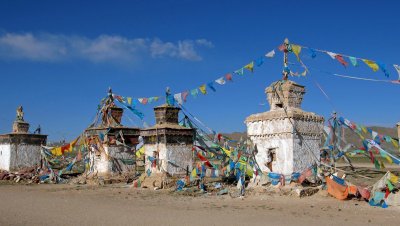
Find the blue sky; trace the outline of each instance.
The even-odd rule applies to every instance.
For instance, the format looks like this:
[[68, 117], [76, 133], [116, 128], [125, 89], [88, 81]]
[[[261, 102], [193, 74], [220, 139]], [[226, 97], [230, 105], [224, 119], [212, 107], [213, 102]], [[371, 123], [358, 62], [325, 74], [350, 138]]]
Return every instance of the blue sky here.
[[[17, 105], [24, 105], [26, 119], [33, 129], [39, 124], [50, 140], [71, 139], [80, 134], [93, 119], [100, 99], [106, 95], [107, 89], [110, 85], [114, 92], [123, 96], [144, 97], [163, 95], [165, 87], [169, 86], [174, 93], [195, 88], [235, 70], [275, 48], [287, 37], [292, 42], [316, 48], [386, 63], [392, 80], [399, 78], [391, 64], [399, 64], [400, 45], [396, 44], [400, 39], [398, 7], [400, 3], [393, 1], [381, 1], [377, 4], [359, 1], [217, 1], [146, 1], [78, 1], [1, 1], [0, 6], [0, 54], [1, 96], [0, 133], [10, 132]], [[312, 69], [310, 76], [291, 79], [306, 86], [307, 92], [303, 104], [305, 110], [312, 111], [327, 117], [334, 109], [345, 117], [360, 124], [392, 126], [398, 121], [400, 86], [388, 83], [363, 81], [335, 77]], [[193, 99], [189, 97], [185, 107], [210, 127], [222, 132], [245, 131], [244, 120], [248, 115], [268, 110], [264, 90], [269, 84], [281, 78], [282, 64], [282, 54], [278, 51], [274, 59], [269, 59], [252, 74], [248, 73], [223, 86], [216, 86], [217, 92]], [[335, 73], [374, 79], [387, 79], [381, 71], [374, 72], [362, 63], [356, 68], [350, 66], [345, 68], [325, 54], [319, 52], [314, 60], [303, 50], [301, 57], [307, 66]], [[146, 122], [150, 125], [154, 123], [152, 108], [158, 104], [139, 105], [138, 109], [144, 112]], [[135, 116], [127, 112], [128, 119], [123, 122], [129, 126], [142, 124]], [[320, 85], [329, 97], [329, 102], [316, 85]], [[301, 68], [293, 66], [292, 70], [301, 72]], [[289, 61], [297, 62], [292, 54]]]

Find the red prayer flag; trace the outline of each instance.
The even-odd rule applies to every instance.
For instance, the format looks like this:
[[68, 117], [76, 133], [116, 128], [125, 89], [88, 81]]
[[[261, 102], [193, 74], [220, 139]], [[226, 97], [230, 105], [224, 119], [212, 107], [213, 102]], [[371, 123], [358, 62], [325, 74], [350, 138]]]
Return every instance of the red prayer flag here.
[[336, 56], [335, 54], [335, 58], [345, 67], [348, 66], [348, 62], [346, 62], [342, 56], [337, 54]]
[[189, 93], [188, 91], [184, 91], [183, 93], [182, 91], [182, 95], [181, 93], [183, 101], [186, 102], [187, 98], [187, 97]]
[[230, 81], [232, 81], [232, 75], [229, 73], [225, 75], [225, 78]]
[[283, 44], [281, 45], [277, 48], [281, 51], [285, 51], [286, 49], [285, 45]]
[[208, 167], [212, 167], [211, 163], [203, 156], [199, 153], [197, 153], [197, 155], [200, 159], [201, 161], [205, 163]]

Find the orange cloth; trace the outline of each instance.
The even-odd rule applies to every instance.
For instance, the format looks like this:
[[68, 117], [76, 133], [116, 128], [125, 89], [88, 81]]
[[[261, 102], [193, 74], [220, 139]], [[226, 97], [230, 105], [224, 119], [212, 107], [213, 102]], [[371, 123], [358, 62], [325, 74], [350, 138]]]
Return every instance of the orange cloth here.
[[347, 198], [349, 193], [348, 188], [348, 186], [341, 185], [332, 180], [330, 177], [326, 177], [326, 181], [328, 189], [328, 193], [334, 197], [340, 200], [343, 200]]

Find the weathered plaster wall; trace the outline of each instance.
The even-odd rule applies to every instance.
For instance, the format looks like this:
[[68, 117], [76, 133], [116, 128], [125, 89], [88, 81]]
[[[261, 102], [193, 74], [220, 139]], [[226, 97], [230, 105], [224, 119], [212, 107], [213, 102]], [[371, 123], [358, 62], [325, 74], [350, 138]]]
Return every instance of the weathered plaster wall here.
[[40, 146], [36, 145], [24, 144], [0, 144], [0, 169], [10, 171], [16, 171], [22, 168], [30, 167], [40, 163], [41, 156], [40, 153]]
[[172, 175], [179, 174], [186, 174], [186, 169], [187, 165], [189, 168], [189, 172], [191, 171], [193, 163], [192, 149], [192, 145], [167, 145], [167, 159], [176, 164], [177, 166], [173, 164], [169, 163], [167, 168], [167, 172]]
[[9, 144], [0, 144], [0, 168], [1, 170], [5, 170], [9, 171], [10, 167], [10, 163], [11, 147]]
[[[94, 171], [100, 176], [104, 176], [113, 175], [121, 173], [135, 173], [135, 165], [129, 165], [124, 163], [123, 159], [129, 159], [134, 160], [135, 157], [133, 152], [127, 148], [123, 146], [113, 146], [109, 147], [105, 145], [103, 147], [106, 152], [101, 152], [99, 156], [93, 156], [94, 166]], [[92, 153], [96, 153], [93, 150]]]
[[[159, 151], [159, 171], [157, 170], [155, 171], [160, 172], [167, 172], [171, 175], [182, 174], [186, 174], [186, 166], [189, 166], [189, 170], [193, 169], [192, 168], [193, 162], [192, 149], [192, 145], [168, 145], [160, 143], [161, 144], [145, 144], [145, 152], [146, 158], [145, 162], [146, 166], [145, 165], [146, 172], [149, 168], [153, 172], [156, 170], [151, 168], [151, 164], [146, 156], [153, 156], [153, 153]], [[174, 163], [180, 167], [173, 166], [175, 165], [170, 163]]]
[[33, 166], [40, 163], [41, 156], [40, 151], [41, 147], [39, 145], [21, 144], [12, 144], [11, 146], [10, 165], [10, 169], [11, 171]]
[[[268, 172], [269, 170], [266, 165], [270, 160], [269, 157], [269, 153], [271, 150], [275, 150], [276, 156], [276, 160], [272, 165], [273, 172], [289, 175], [295, 172], [301, 172], [315, 162], [315, 158], [319, 159], [319, 148], [321, 135], [323, 126], [323, 122], [305, 120], [283, 117], [279, 118], [251, 121], [247, 121], [247, 133], [250, 138], [257, 147], [258, 152], [256, 156], [256, 159], [262, 171]], [[297, 131], [302, 137], [301, 142], [297, 135]]]

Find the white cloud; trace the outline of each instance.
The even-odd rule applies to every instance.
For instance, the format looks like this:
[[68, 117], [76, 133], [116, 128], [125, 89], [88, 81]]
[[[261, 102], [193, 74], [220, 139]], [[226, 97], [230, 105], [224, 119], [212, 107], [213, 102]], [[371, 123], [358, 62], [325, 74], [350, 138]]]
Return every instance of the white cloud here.
[[20, 59], [49, 62], [66, 60], [67, 59], [82, 59], [94, 62], [125, 61], [130, 62], [143, 56], [148, 55], [153, 58], [167, 57], [193, 61], [198, 61], [202, 59], [197, 50], [199, 47], [212, 48], [213, 44], [206, 39], [188, 40], [173, 42], [164, 42], [160, 39], [138, 38], [131, 39], [116, 35], [101, 35], [93, 39], [81, 36], [73, 36], [50, 34], [38, 34], [26, 33], [22, 34], [10, 33], [0, 34], [0, 59], [11, 59], [16, 60]]
[[214, 47], [213, 43], [205, 39], [197, 39], [196, 42], [199, 46], [200, 45], [210, 48]]

